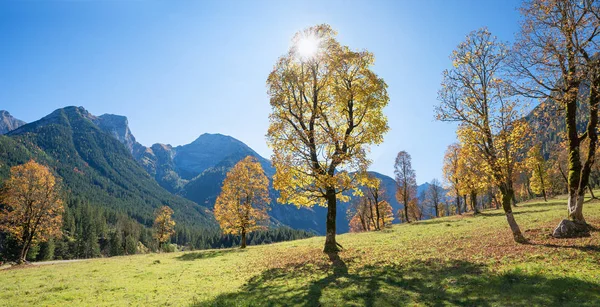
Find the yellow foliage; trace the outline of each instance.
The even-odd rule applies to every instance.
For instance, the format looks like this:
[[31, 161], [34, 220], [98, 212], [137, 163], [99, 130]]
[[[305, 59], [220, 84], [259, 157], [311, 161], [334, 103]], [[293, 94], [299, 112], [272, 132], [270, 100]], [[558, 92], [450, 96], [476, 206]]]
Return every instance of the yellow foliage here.
[[156, 211], [154, 225], [155, 233], [154, 235], [156, 240], [161, 244], [167, 242], [170, 238], [175, 232], [174, 227], [176, 223], [172, 218], [174, 212], [171, 208], [167, 206], [163, 206]]
[[248, 156], [236, 164], [228, 173], [223, 183], [222, 190], [215, 203], [214, 214], [224, 234], [245, 234], [259, 229], [263, 229], [269, 220], [268, 213], [270, 200], [268, 188], [269, 182], [260, 164], [253, 156]]
[[32, 243], [42, 242], [61, 234], [63, 202], [60, 196], [60, 188], [57, 180], [48, 168], [32, 160], [24, 164], [12, 167], [10, 171], [10, 178], [5, 182], [1, 196], [0, 201], [4, 206], [0, 212], [0, 230], [10, 233], [22, 247], [21, 260], [24, 260], [28, 250]]
[[272, 110], [267, 138], [269, 146], [273, 149], [272, 161], [276, 169], [273, 185], [280, 192], [279, 203], [290, 203], [300, 206], [327, 205], [327, 195], [335, 194], [337, 200], [348, 201], [350, 197], [342, 192], [354, 190], [356, 195], [361, 195], [356, 186], [364, 182], [366, 170], [370, 162], [366, 157], [369, 145], [382, 143], [384, 134], [389, 130], [383, 109], [388, 103], [387, 84], [370, 69], [374, 62], [374, 55], [367, 51], [354, 51], [336, 41], [334, 31], [327, 25], [317, 25], [295, 34], [294, 43], [309, 36], [318, 42], [318, 49], [313, 56], [299, 55], [297, 47], [293, 46], [288, 53], [280, 58], [268, 78], [267, 82]]
[[547, 163], [543, 157], [541, 151], [541, 147], [538, 143], [538, 145], [534, 146], [528, 151], [526, 160], [525, 161], [525, 166], [527, 170], [530, 175], [530, 187], [533, 192], [537, 194], [547, 193], [548, 186], [547, 186], [550, 181], [549, 176]]

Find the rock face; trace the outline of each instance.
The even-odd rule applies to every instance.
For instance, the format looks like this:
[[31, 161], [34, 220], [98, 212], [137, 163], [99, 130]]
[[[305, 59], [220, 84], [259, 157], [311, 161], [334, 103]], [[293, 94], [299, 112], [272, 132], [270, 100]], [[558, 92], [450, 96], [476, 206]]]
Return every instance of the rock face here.
[[97, 117], [92, 117], [91, 120], [100, 128], [104, 131], [110, 134], [126, 146], [129, 151], [133, 154], [134, 153], [134, 149], [138, 149], [141, 145], [138, 143], [128, 127], [128, 121], [127, 117], [118, 115], [109, 114], [105, 114]]
[[9, 112], [4, 110], [0, 110], [0, 134], [5, 134], [22, 126], [26, 124], [26, 122], [20, 120], [13, 117]]
[[559, 224], [553, 231], [552, 236], [556, 238], [568, 238], [585, 237], [590, 236], [589, 229], [588, 225], [571, 221], [572, 220], [563, 219]]

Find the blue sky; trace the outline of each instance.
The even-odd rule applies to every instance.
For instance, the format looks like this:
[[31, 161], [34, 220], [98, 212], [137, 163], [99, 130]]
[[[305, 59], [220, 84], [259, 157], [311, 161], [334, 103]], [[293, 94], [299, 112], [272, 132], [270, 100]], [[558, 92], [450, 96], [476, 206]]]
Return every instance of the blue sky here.
[[354, 49], [367, 49], [376, 55], [375, 70], [389, 85], [390, 104], [385, 110], [391, 129], [382, 145], [371, 149], [372, 170], [392, 176], [394, 159], [398, 151], [405, 150], [411, 154], [419, 183], [440, 177], [444, 151], [455, 139], [455, 124], [434, 122], [433, 113], [442, 72], [451, 65], [448, 56], [470, 31], [486, 26], [502, 40], [511, 41], [518, 30], [518, 1], [500, 0], [458, 1], [443, 0], [387, 1], [241, 1], [0, 1], [0, 109], [6, 109], [16, 117], [29, 122], [36, 120], [58, 108], [71, 105], [83, 106], [96, 115], [110, 113], [128, 116], [132, 132], [141, 144], [148, 146], [157, 142], [175, 145], [188, 144], [204, 132], [227, 134], [239, 139], [267, 158], [271, 155], [265, 141], [270, 109], [265, 81], [277, 58], [286, 52], [295, 32], [318, 23], [329, 23], [337, 31], [340, 42]]

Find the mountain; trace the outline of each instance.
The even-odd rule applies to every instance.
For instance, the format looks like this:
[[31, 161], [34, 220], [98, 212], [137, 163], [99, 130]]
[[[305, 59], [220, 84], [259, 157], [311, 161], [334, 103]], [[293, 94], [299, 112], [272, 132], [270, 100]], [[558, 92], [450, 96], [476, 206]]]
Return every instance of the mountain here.
[[[565, 111], [563, 106], [555, 100], [551, 99], [546, 99], [540, 103], [527, 114], [524, 118], [531, 128], [530, 141], [524, 150], [524, 154], [532, 146], [536, 144], [540, 144], [545, 157], [548, 158], [550, 152], [556, 150], [556, 146], [564, 140], [563, 136], [566, 130], [565, 123]], [[580, 97], [585, 97], [585, 99], [580, 99], [578, 102], [576, 117], [576, 126], [579, 134], [585, 132], [589, 117], [589, 106], [587, 98], [589, 95], [589, 84], [584, 82], [581, 86], [579, 90]]]
[[209, 210], [181, 197], [172, 194], [158, 185], [154, 179], [134, 160], [129, 145], [134, 139], [128, 129], [123, 130], [119, 125], [125, 123], [123, 117], [107, 116], [96, 117], [81, 107], [67, 107], [56, 111], [37, 121], [27, 124], [0, 137], [0, 178], [7, 178], [10, 167], [34, 159], [50, 167], [61, 177], [70, 196], [79, 196], [87, 200], [92, 204], [105, 207], [116, 212], [124, 212], [145, 226], [152, 226], [154, 209], [167, 204], [175, 211], [174, 217], [180, 224], [200, 228], [214, 228], [216, 224]]
[[[184, 197], [212, 211], [217, 197], [220, 193], [222, 184], [228, 171], [238, 162], [247, 156], [254, 156], [261, 164], [266, 174], [270, 179], [271, 212], [272, 224], [279, 225], [284, 225], [297, 229], [309, 230], [319, 234], [325, 234], [326, 208], [317, 206], [309, 208], [277, 203], [278, 193], [272, 186], [272, 177], [275, 171], [269, 160], [261, 156], [244, 143], [230, 136], [219, 134], [208, 134], [204, 133], [190, 144], [175, 147], [163, 144], [156, 144], [133, 153], [136, 159], [144, 168], [162, 187], [171, 192]], [[346, 213], [349, 204], [340, 203], [337, 218], [337, 232], [342, 233], [349, 231]], [[120, 128], [107, 131], [112, 133], [116, 130], [121, 132], [118, 139], [125, 144], [135, 144], [135, 138], [125, 136], [131, 134], [128, 129]], [[395, 191], [395, 180], [382, 174], [374, 173], [383, 183], [387, 189]], [[390, 202], [395, 212], [402, 207], [395, 199], [392, 191]], [[127, 120], [121, 120], [122, 125]]]
[[26, 124], [26, 122], [20, 120], [13, 117], [9, 112], [4, 110], [0, 110], [0, 135], [5, 134], [22, 126]]
[[219, 134], [207, 134], [205, 133], [189, 144], [174, 148], [175, 153], [174, 162], [177, 167], [182, 178], [187, 179], [192, 179], [200, 174], [205, 170], [218, 164], [227, 159], [235, 159], [249, 155], [257, 158], [264, 168], [272, 169], [271, 164], [268, 160], [262, 157], [244, 143], [230, 136]]
[[[175, 147], [164, 144], [156, 144], [146, 147], [137, 142], [129, 127], [127, 117], [109, 114], [94, 116], [82, 107], [67, 107], [56, 111], [38, 121], [20, 127], [0, 139], [0, 177], [7, 177], [9, 167], [33, 158], [51, 166], [64, 180], [66, 186], [73, 194], [81, 194], [101, 206], [123, 211], [144, 225], [151, 226], [152, 212], [158, 205], [167, 204], [174, 209], [176, 220], [188, 225], [211, 227], [215, 225], [211, 212], [227, 173], [235, 164], [247, 156], [254, 156], [261, 164], [270, 181], [271, 210], [272, 224], [307, 230], [320, 234], [325, 234], [326, 208], [317, 206], [309, 208], [277, 203], [278, 193], [272, 186], [272, 177], [275, 171], [269, 160], [261, 156], [244, 143], [230, 136], [219, 134], [202, 134], [190, 144]], [[394, 197], [396, 186], [394, 179], [379, 173], [370, 173], [380, 179], [388, 201], [396, 213], [404, 207]], [[350, 203], [338, 203], [337, 228], [338, 233], [349, 232], [346, 212]], [[427, 189], [425, 184], [420, 189]]]

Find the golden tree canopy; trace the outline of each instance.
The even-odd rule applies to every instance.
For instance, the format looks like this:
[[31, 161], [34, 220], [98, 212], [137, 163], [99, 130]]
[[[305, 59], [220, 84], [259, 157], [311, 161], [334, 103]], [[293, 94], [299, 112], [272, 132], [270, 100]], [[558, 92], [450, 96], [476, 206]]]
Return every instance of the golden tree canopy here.
[[12, 167], [10, 171], [10, 178], [5, 182], [2, 192], [0, 201], [4, 206], [0, 212], [0, 229], [9, 233], [21, 244], [28, 247], [31, 243], [42, 242], [61, 234], [63, 202], [60, 196], [60, 188], [56, 178], [48, 168], [32, 160], [24, 164]]
[[170, 238], [175, 232], [174, 227], [176, 223], [172, 218], [174, 212], [171, 208], [167, 206], [163, 206], [156, 211], [155, 216], [154, 226], [155, 230], [155, 238], [161, 243], [167, 242]]
[[548, 164], [545, 160], [542, 154], [541, 146], [537, 144], [531, 148], [527, 153], [527, 157], [525, 160], [525, 166], [531, 178], [530, 181], [530, 187], [533, 193], [540, 194], [544, 193], [548, 188], [548, 183], [550, 182], [548, 170]]
[[[275, 167], [274, 186], [281, 194], [279, 202], [292, 203], [298, 206], [326, 205], [326, 194], [334, 192], [339, 200], [349, 200], [342, 192], [357, 188], [358, 183], [362, 181], [370, 161], [366, 157], [369, 145], [382, 143], [384, 134], [389, 130], [383, 111], [389, 100], [385, 82], [371, 70], [374, 60], [373, 54], [367, 51], [354, 51], [335, 40], [336, 33], [327, 25], [317, 25], [297, 33], [293, 40], [293, 45], [289, 52], [278, 60], [267, 81], [272, 110], [267, 138], [273, 153], [272, 160]], [[314, 48], [306, 47], [307, 42], [314, 44]]]
[[228, 172], [223, 184], [222, 190], [216, 201], [214, 212], [216, 218], [223, 232], [227, 234], [238, 234], [255, 231], [259, 229], [263, 229], [269, 220], [268, 212], [270, 203], [269, 190], [269, 181], [257, 159], [251, 156], [249, 156], [239, 162]]

